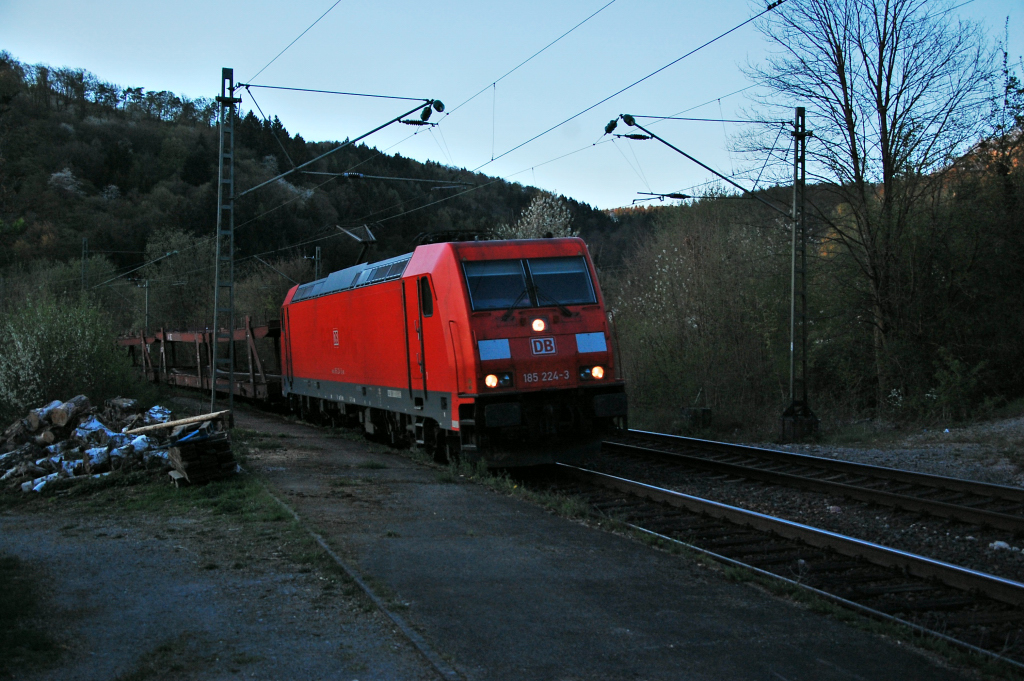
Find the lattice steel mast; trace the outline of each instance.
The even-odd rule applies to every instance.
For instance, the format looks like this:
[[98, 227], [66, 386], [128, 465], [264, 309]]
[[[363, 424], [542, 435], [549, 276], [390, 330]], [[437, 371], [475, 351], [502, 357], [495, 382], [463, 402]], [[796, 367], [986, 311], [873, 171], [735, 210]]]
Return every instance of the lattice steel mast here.
[[[227, 387], [229, 416], [229, 423], [233, 423], [234, 367], [235, 358], [233, 337], [234, 331], [234, 159], [234, 131], [235, 105], [242, 101], [234, 96], [233, 68], [222, 68], [221, 94], [216, 99], [219, 104], [219, 135], [218, 206], [216, 236], [214, 307], [212, 334], [210, 371], [211, 385], [211, 413], [216, 410], [218, 374], [222, 366], [228, 375]], [[227, 357], [221, 357], [220, 344], [223, 340], [227, 343]]]

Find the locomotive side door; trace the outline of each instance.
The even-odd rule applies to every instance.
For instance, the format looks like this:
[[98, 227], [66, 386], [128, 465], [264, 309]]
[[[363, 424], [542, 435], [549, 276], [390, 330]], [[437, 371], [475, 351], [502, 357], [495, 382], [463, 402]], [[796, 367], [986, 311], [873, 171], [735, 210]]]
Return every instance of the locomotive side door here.
[[404, 280], [405, 285], [404, 296], [407, 317], [406, 322], [407, 328], [410, 393], [417, 409], [422, 409], [426, 401], [428, 386], [427, 354], [428, 342], [427, 336], [436, 324], [434, 317], [434, 297], [431, 289], [429, 277], [425, 275]]

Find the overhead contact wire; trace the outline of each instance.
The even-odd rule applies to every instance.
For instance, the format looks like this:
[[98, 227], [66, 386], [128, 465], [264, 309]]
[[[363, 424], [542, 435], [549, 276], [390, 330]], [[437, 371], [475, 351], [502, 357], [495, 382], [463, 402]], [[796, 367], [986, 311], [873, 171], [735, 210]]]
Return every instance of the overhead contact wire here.
[[446, 113], [446, 117], [474, 99], [491, 87], [510, 75], [523, 66], [573, 32], [581, 26], [613, 4], [617, 0], [612, 0], [551, 42], [539, 50], [522, 62], [470, 97]]
[[280, 52], [252, 77], [248, 80], [250, 81], [254, 80], [271, 65], [310, 30], [339, 4], [340, 4], [341, 0], [337, 0], [329, 8]]
[[736, 31], [759, 18], [782, 4], [786, 0], [777, 0], [762, 11], [730, 29], [711, 39], [662, 67], [643, 77], [557, 124], [532, 137], [475, 168], [474, 172], [534, 141], [623, 93], [658, 74], [712, 44]]

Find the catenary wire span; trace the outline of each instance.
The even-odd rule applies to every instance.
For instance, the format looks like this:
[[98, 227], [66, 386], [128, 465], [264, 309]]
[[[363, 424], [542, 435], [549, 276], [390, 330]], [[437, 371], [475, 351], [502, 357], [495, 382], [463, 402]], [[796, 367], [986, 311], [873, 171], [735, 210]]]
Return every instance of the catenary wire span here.
[[[572, 28], [567, 31], [543, 48], [529, 57], [525, 60], [509, 71], [504, 74], [489, 85], [483, 88], [470, 98], [460, 104], [452, 109], [445, 113], [445, 117], [446, 117], [464, 105], [480, 94], [484, 92], [489, 88], [493, 87], [496, 83], [503, 79], [534, 58], [556, 43], [560, 40], [574, 31], [585, 23], [608, 7], [616, 1], [612, 0], [612, 2], [607, 3], [600, 8], [595, 12], [577, 24]], [[671, 63], [665, 66], [633, 84], [622, 90], [620, 92], [624, 91], [630, 87], [641, 82], [674, 64], [706, 46], [743, 26], [750, 22], [754, 20], [765, 13], [773, 9], [780, 4], [786, 0], [780, 0], [777, 2], [773, 3], [765, 10], [759, 14], [752, 17], [746, 21], [730, 30], [724, 33], [692, 51], [683, 56]], [[752, 86], [748, 86], [747, 88], [741, 88], [741, 89], [710, 101], [712, 102], [723, 98], [728, 97], [743, 91], [747, 89]], [[258, 219], [264, 215], [277, 209], [279, 207], [275, 207], [258, 216], [247, 222], [242, 225], [239, 225], [239, 227], [254, 221]], [[389, 149], [402, 143], [413, 137], [421, 131], [417, 131], [405, 138], [395, 145], [392, 145]], [[371, 160], [377, 156], [375, 154], [375, 156], [365, 159], [359, 163], [354, 166], [353, 169], [358, 166]], [[334, 94], [359, 94], [357, 93], [343, 93], [332, 91], [322, 91], [322, 92]], [[679, 113], [684, 113], [691, 110], [704, 106], [704, 103], [696, 106]], [[540, 164], [536, 164], [530, 168], [532, 169], [538, 167], [541, 165], [545, 165], [552, 161], [547, 161]], [[287, 204], [298, 199], [292, 198], [284, 203]], [[565, 155], [570, 155], [582, 150], [582, 149], [575, 151]], [[442, 200], [447, 200], [455, 197], [453, 196], [449, 196]], [[279, 86], [260, 86], [263, 87], [268, 87], [275, 88]], [[314, 188], [319, 188], [319, 186], [323, 186], [323, 183]], [[504, 153], [509, 153], [514, 150], [514, 149]], [[303, 90], [298, 88], [293, 88], [297, 90]], [[379, 155], [384, 152], [378, 152], [378, 156]], [[252, 96], [251, 91], [249, 93], [250, 97]], [[533, 140], [528, 140], [525, 144]], [[479, 166], [478, 168], [473, 171], [479, 170]], [[284, 87], [279, 89], [285, 89]], [[443, 132], [442, 134], [442, 140], [443, 138]], [[280, 140], [278, 140], [278, 141], [280, 145]], [[447, 145], [446, 141], [445, 143], [446, 147]], [[493, 155], [493, 149], [492, 151], [492, 157]], [[243, 192], [244, 194], [249, 192]], [[261, 114], [263, 113], [261, 109]], [[563, 156], [558, 158], [565, 157]], [[250, 87], [252, 86], [250, 83]], [[255, 102], [255, 98], [253, 101]]]
[[416, 98], [397, 96], [376, 94], [314, 89], [281, 86], [263, 85], [248, 83], [237, 83], [234, 88], [257, 88], [300, 92], [337, 95], [357, 97], [409, 101], [426, 101], [427, 98]]
[[[502, 178], [495, 178], [494, 180], [474, 186], [466, 190], [449, 195], [423, 205], [389, 216], [378, 221], [379, 222], [386, 222], [446, 201], [452, 200], [459, 197], [490, 185], [502, 179], [508, 179], [579, 153], [588, 149], [613, 141], [609, 139], [595, 142], [542, 162], [534, 164], [522, 170], [511, 173]], [[705, 102], [687, 108], [678, 112], [672, 116], [660, 117], [650, 117], [658, 119], [653, 121], [652, 124], [660, 123], [660, 119], [671, 119], [676, 118], [682, 114], [692, 111], [725, 98], [730, 97], [748, 90], [754, 87], [754, 85], [750, 85], [731, 92], [725, 95], [713, 98]], [[363, 165], [385, 154], [392, 149], [403, 144], [410, 139], [421, 133], [424, 130], [417, 130], [401, 140], [382, 150], [377, 150], [371, 155], [348, 168], [346, 172], [350, 172]], [[287, 206], [301, 198], [301, 196], [295, 196], [283, 202], [236, 226], [236, 230], [251, 224], [276, 211]], [[320, 237], [315, 239], [294, 244], [269, 251], [259, 254], [260, 255], [269, 255], [296, 248], [318, 241], [333, 238], [336, 234], [331, 234], [324, 237]], [[351, 222], [360, 223], [380, 213], [389, 211], [404, 205], [413, 198], [399, 203], [398, 204], [375, 211], [360, 219]], [[201, 247], [214, 240], [214, 237], [208, 237], [180, 250], [179, 255], [183, 254]], [[549, 47], [559, 40], [567, 35], [608, 6], [613, 3], [608, 3], [595, 13], [548, 45]], [[716, 183], [718, 180], [710, 180], [679, 191], [683, 191], [704, 186], [709, 186]], [[312, 187], [312, 191], [317, 190], [337, 178], [333, 176]], [[545, 50], [542, 49], [520, 64], [518, 68]], [[445, 114], [447, 116], [471, 100], [467, 100]], [[209, 269], [209, 267], [201, 267], [181, 274], [187, 274], [193, 272]], [[500, 80], [510, 74], [517, 69], [512, 69], [497, 80]], [[336, 93], [332, 91], [323, 91], [328, 94], [357, 94], [355, 93]], [[490, 85], [482, 89], [479, 94], [486, 91], [490, 86]], [[253, 100], [256, 105], [256, 98], [252, 98], [252, 94], [250, 90], [248, 93]], [[139, 269], [134, 266], [128, 266], [133, 271]], [[241, 260], [243, 262], [255, 256], [250, 256]], [[273, 88], [276, 86], [261, 86], [260, 87]], [[742, 24], [731, 30], [731, 32], [743, 25]], [[756, 16], [744, 23], [744, 24], [758, 17]], [[132, 272], [127, 272], [118, 279]], [[250, 87], [255, 87], [255, 86], [249, 83]], [[257, 107], [264, 116], [263, 111]], [[672, 65], [670, 64], [660, 70]], [[408, 98], [397, 98], [400, 99], [410, 99]], [[769, 10], [774, 8], [772, 5]], [[685, 55], [679, 59], [685, 58]], [[152, 263], [146, 263], [144, 266]]]
[[[614, 141], [606, 138], [584, 146], [539, 163], [533, 164], [527, 168], [470, 188], [379, 220], [376, 222], [386, 222], [440, 203], [451, 200], [488, 186], [502, 179], [506, 180], [581, 152]], [[352, 224], [361, 224], [381, 214], [401, 207], [415, 199], [410, 198], [369, 213], [357, 219], [348, 221]], [[419, 134], [423, 130], [418, 130], [383, 150], [380, 150], [349, 168], [348, 172], [375, 159]], [[251, 224], [276, 211], [300, 199], [302, 196], [295, 196], [236, 226], [236, 230]], [[319, 237], [262, 253], [258, 255], [269, 255], [338, 236], [331, 234], [325, 237]], [[748, 86], [683, 110], [680, 114], [697, 109], [725, 98], [744, 92], [754, 86]], [[314, 186], [313, 191], [322, 187], [335, 179], [332, 177]], [[706, 186], [719, 181], [713, 180], [693, 187]]]
[[[596, 146], [600, 146], [613, 141], [612, 139], [600, 140], [507, 175], [442, 198], [428, 204], [408, 210], [386, 218], [380, 221], [388, 221], [439, 203], [453, 199], [476, 190], [489, 186], [500, 179], [508, 179], [577, 154]], [[357, 168], [370, 162], [403, 144], [423, 131], [421, 128], [386, 148], [379, 150], [375, 149], [373, 154], [349, 167], [345, 172], [352, 172]], [[302, 195], [297, 195], [235, 226], [236, 230], [254, 223], [272, 213], [301, 199]], [[695, 110], [719, 100], [739, 94], [755, 86], [751, 85], [734, 91], [680, 111], [675, 116]], [[375, 215], [401, 207], [413, 199], [409, 199], [373, 212], [362, 218], [350, 221], [352, 224], [364, 222]], [[202, 247], [215, 240], [215, 237], [208, 237], [178, 250], [179, 256]], [[313, 241], [298, 243], [263, 253], [258, 255], [268, 255], [307, 245]], [[680, 189], [679, 192], [684, 192], [697, 188], [716, 184], [719, 180], [711, 180]], [[113, 270], [132, 270], [116, 278], [119, 279], [137, 270], [140, 266], [130, 265]], [[310, 188], [314, 191], [334, 181], [337, 177], [331, 177]], [[205, 266], [179, 274], [187, 274], [204, 270], [210, 268]], [[78, 277], [56, 283], [67, 283], [78, 281]], [[317, 239], [333, 238], [334, 234]], [[160, 278], [150, 278], [159, 282]], [[652, 125], [660, 121], [655, 120]]]
[[782, 4], [786, 0], [778, 0], [769, 5], [765, 9], [730, 29], [709, 40], [678, 58], [628, 85], [590, 106], [536, 135], [498, 155], [475, 168], [474, 172], [544, 136], [560, 127], [658, 74], [712, 44], [756, 20]]
[[[632, 116], [637, 119], [644, 118], [654, 119], [658, 121], [670, 120], [700, 122], [725, 123], [760, 124], [774, 125], [779, 124], [789, 124], [791, 121], [781, 120], [734, 119], [716, 118], [700, 118], [690, 117], [668, 116], [636, 115]], [[720, 100], [711, 100], [715, 102]]]

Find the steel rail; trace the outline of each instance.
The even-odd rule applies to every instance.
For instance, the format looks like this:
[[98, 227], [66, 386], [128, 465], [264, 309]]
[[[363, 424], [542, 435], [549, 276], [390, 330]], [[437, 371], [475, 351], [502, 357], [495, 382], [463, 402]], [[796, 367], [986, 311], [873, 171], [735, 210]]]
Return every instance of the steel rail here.
[[[861, 500], [1012, 531], [1024, 531], [1024, 516], [931, 499], [918, 496], [804, 475], [761, 468], [755, 466], [610, 440], [603, 443], [606, 448], [646, 453], [670, 458], [688, 465], [747, 478], [823, 492], [830, 492]], [[928, 489], [976, 495], [985, 499], [1024, 504], [1024, 489], [928, 474], [767, 449], [640, 431], [628, 431], [644, 438], [706, 450], [752, 457], [786, 464], [867, 477], [874, 480], [893, 481], [919, 486]]]
[[875, 619], [906, 627], [915, 633], [937, 639], [975, 654], [1010, 665], [1024, 671], [1024, 664], [1018, 661], [945, 634], [831, 593], [769, 571], [714, 552], [702, 547], [629, 523], [624, 523], [631, 529], [704, 555], [717, 562], [750, 571], [764, 578], [775, 580], [811, 593], [818, 597]]
[[862, 559], [879, 566], [899, 569], [918, 578], [935, 580], [956, 589], [983, 594], [995, 600], [1015, 606], [1024, 606], [1024, 584], [885, 546], [713, 501], [570, 465], [560, 463], [556, 466], [585, 481], [633, 495], [766, 532], [822, 549], [828, 549], [845, 556]]

